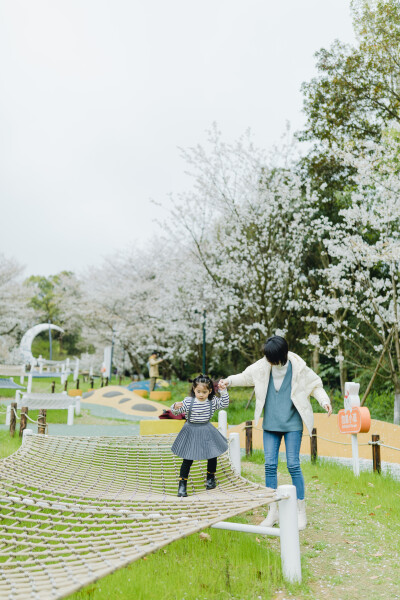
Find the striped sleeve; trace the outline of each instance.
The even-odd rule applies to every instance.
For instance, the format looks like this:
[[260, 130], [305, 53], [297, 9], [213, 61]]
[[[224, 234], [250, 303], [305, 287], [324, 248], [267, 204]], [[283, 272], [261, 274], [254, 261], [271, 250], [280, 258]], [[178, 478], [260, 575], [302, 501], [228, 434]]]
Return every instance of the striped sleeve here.
[[175, 409], [175, 402], [170, 408], [171, 412], [176, 415], [183, 414], [187, 412], [188, 412], [189, 407], [188, 404], [188, 400], [190, 400], [190, 398], [184, 398], [183, 403], [181, 408]]
[[213, 404], [213, 410], [217, 410], [228, 407], [229, 405], [229, 395], [226, 389], [225, 391], [221, 392], [221, 397], [214, 396], [212, 400]]

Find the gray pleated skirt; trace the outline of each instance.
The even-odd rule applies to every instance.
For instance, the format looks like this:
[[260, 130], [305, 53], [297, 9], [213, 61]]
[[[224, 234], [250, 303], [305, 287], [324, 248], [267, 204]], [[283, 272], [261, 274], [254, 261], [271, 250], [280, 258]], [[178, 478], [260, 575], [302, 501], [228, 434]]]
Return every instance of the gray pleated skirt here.
[[184, 459], [191, 460], [202, 460], [217, 457], [227, 451], [228, 447], [228, 443], [226, 439], [210, 422], [204, 423], [194, 423], [186, 422], [176, 438], [171, 449], [174, 454]]

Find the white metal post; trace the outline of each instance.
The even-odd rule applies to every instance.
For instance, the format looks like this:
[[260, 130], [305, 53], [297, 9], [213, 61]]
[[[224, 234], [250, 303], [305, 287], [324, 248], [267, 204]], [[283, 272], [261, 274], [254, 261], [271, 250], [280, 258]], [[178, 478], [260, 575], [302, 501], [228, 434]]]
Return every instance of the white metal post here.
[[5, 425], [8, 426], [10, 425], [11, 413], [11, 405], [7, 405], [6, 412], [6, 418]]
[[43, 366], [42, 355], [40, 355], [38, 360], [39, 364], [39, 373], [42, 374], [43, 372]]
[[241, 473], [241, 468], [240, 445], [240, 437], [238, 432], [233, 432], [229, 434], [230, 443], [229, 446], [229, 450], [230, 460], [232, 464], [233, 468], [238, 475], [242, 474]]
[[75, 398], [75, 413], [76, 415], [80, 415], [81, 409], [81, 396], [80, 398], [79, 396]]
[[74, 381], [76, 381], [78, 379], [79, 375], [79, 360], [77, 357], [75, 361], [74, 374]]
[[20, 408], [20, 402], [22, 394], [20, 390], [16, 390], [15, 400], [17, 404], [17, 408]]
[[27, 393], [31, 393], [32, 391], [32, 382], [33, 378], [32, 373], [29, 373], [28, 380]]
[[218, 429], [223, 436], [227, 438], [227, 412], [224, 410], [220, 410], [218, 414]]
[[72, 404], [68, 406], [68, 415], [67, 424], [68, 426], [72, 426], [74, 421], [74, 404]]
[[219, 529], [242, 532], [247, 533], [253, 533], [259, 535], [266, 535], [278, 537], [280, 536], [280, 532], [279, 528], [266, 527], [259, 525], [259, 526], [229, 522], [222, 521], [215, 524], [211, 525], [212, 528]]
[[351, 434], [352, 447], [353, 465], [353, 471], [355, 475], [355, 476], [359, 476], [360, 472], [359, 454], [358, 447], [358, 443], [357, 434]]
[[301, 582], [301, 564], [298, 523], [297, 506], [297, 497], [295, 485], [280, 485], [277, 490], [278, 494], [289, 497], [286, 499], [282, 499], [279, 503], [279, 515], [281, 551], [281, 559], [283, 575], [289, 582]]
[[66, 373], [65, 364], [62, 364], [61, 371], [61, 376], [60, 381], [61, 385], [64, 385], [66, 377]]
[[24, 444], [28, 436], [33, 435], [33, 430], [31, 429], [25, 428], [27, 429], [23, 430], [22, 442], [22, 446]]

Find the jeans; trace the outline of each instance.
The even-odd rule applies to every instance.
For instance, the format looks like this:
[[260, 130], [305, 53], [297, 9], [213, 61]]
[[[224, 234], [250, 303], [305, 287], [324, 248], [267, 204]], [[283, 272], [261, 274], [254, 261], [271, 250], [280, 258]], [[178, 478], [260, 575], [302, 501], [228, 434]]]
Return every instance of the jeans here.
[[299, 455], [303, 431], [278, 432], [263, 431], [263, 439], [265, 459], [265, 476], [266, 486], [275, 489], [277, 488], [277, 473], [279, 449], [282, 436], [284, 437], [286, 450], [287, 467], [292, 479], [292, 483], [296, 487], [297, 499], [304, 500], [305, 492], [304, 480], [300, 465], [300, 459]]

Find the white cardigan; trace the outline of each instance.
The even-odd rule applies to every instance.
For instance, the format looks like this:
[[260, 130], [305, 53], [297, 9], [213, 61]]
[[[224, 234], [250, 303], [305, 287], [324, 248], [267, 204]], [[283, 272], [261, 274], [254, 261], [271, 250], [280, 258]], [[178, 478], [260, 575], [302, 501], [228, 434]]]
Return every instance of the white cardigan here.
[[[307, 366], [304, 360], [299, 356], [292, 352], [288, 352], [288, 358], [292, 365], [292, 378], [291, 399], [299, 413], [309, 432], [311, 435], [314, 422], [312, 407], [309, 398], [310, 394], [316, 399], [321, 406], [330, 405], [330, 398], [324, 390], [321, 378]], [[265, 357], [248, 367], [241, 373], [236, 375], [232, 375], [227, 378], [229, 382], [229, 386], [254, 386], [256, 399], [255, 414], [254, 419], [257, 424], [264, 407], [271, 371], [271, 366]]]

